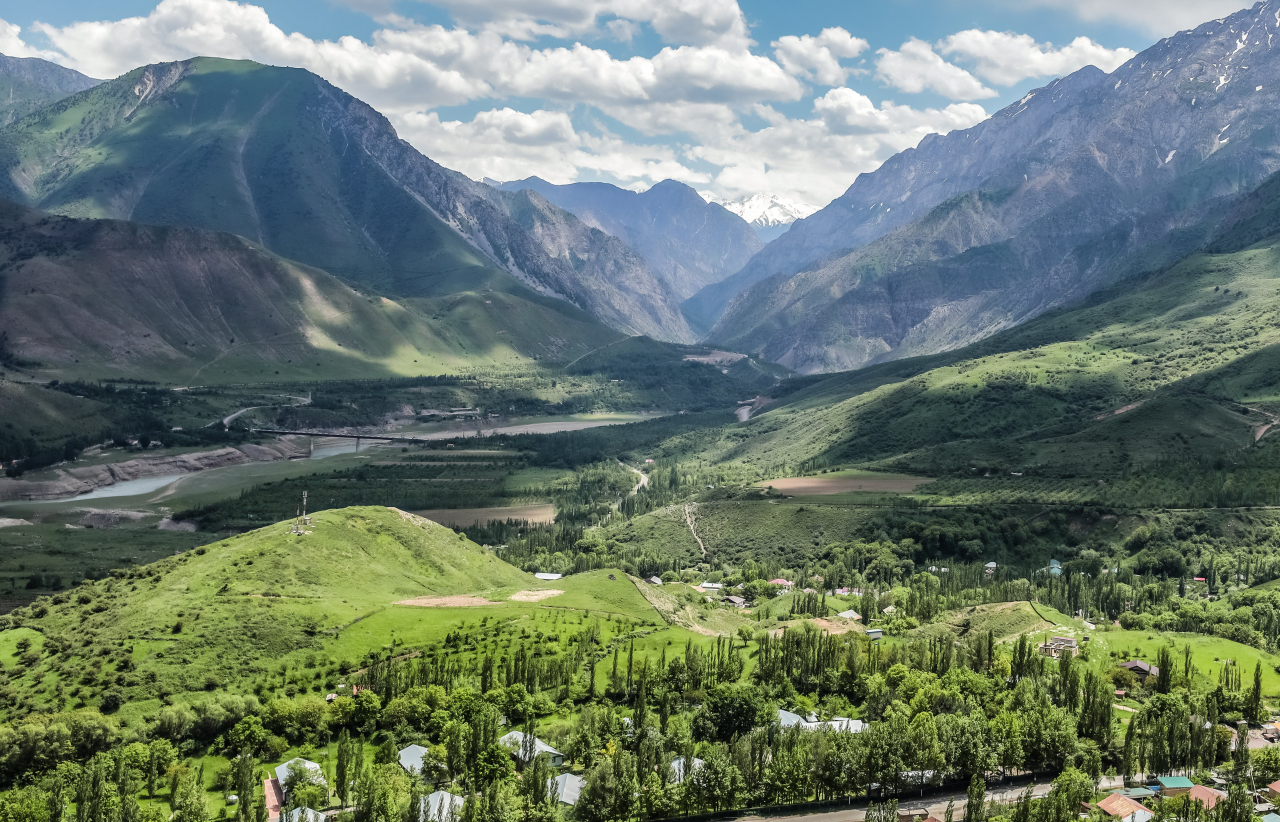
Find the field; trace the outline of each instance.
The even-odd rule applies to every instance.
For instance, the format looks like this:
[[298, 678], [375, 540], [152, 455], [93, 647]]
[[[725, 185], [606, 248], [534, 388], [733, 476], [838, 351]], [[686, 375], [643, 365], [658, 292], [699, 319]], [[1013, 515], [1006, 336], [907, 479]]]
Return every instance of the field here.
[[[1192, 660], [1201, 683], [1208, 685], [1216, 684], [1224, 662], [1233, 660], [1242, 669], [1242, 680], [1251, 684], [1255, 665], [1261, 661], [1263, 694], [1271, 700], [1280, 700], [1280, 672], [1275, 669], [1280, 660], [1276, 655], [1218, 637], [1193, 634], [1152, 631], [1108, 630], [1090, 633], [1092, 645], [1106, 652], [1103, 663], [1139, 659], [1155, 664], [1158, 650], [1162, 645], [1169, 649], [1180, 672], [1183, 664], [1183, 647], [1189, 645], [1192, 650]], [[1097, 656], [1091, 646], [1091, 658]]]
[[891, 493], [909, 493], [930, 480], [926, 478], [853, 469], [844, 469], [816, 475], [773, 479], [759, 484], [779, 493], [794, 496], [817, 496], [841, 494], [852, 492]]
[[481, 524], [494, 520], [522, 520], [530, 522], [547, 524], [554, 521], [555, 512], [553, 505], [546, 503], [515, 506], [502, 506], [487, 508], [465, 509], [442, 509], [415, 511], [413, 513], [446, 526], [459, 528]]

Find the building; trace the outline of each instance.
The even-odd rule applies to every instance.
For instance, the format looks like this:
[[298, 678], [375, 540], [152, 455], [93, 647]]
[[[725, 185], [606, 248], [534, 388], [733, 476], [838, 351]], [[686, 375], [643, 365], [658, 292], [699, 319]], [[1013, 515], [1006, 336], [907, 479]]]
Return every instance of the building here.
[[997, 563], [993, 562], [989, 562], [985, 564], [984, 569], [986, 574], [991, 575], [996, 571], [997, 567]]
[[263, 784], [265, 800], [265, 805], [268, 812], [268, 818], [273, 822], [279, 819], [281, 809], [284, 803], [283, 789], [277, 779], [273, 778], [264, 780]]
[[1117, 793], [1106, 797], [1094, 806], [1100, 810], [1108, 816], [1126, 822], [1149, 822], [1153, 815], [1149, 809], [1134, 800]]
[[540, 572], [534, 574], [535, 578], [545, 581], [552, 581], [561, 579], [563, 575], [556, 573], [550, 573]]
[[895, 613], [897, 609], [895, 605], [888, 605], [882, 612], [887, 615], [891, 615]]
[[1078, 644], [1075, 638], [1055, 636], [1049, 638], [1047, 641], [1039, 646], [1040, 652], [1044, 655], [1059, 659], [1062, 655], [1075, 656], [1078, 652]]
[[723, 588], [723, 583], [707, 582], [704, 581], [696, 586], [705, 590], [719, 590]]
[[1123, 795], [1140, 803], [1147, 799], [1155, 798], [1155, 792], [1145, 787], [1132, 787], [1111, 792]]
[[[778, 709], [778, 719], [779, 723], [782, 728], [787, 728], [803, 722], [804, 718], [797, 714], [783, 709]], [[1275, 784], [1280, 785], [1280, 781]]]
[[912, 820], [918, 820], [922, 821], [930, 817], [927, 809], [921, 808], [900, 808], [897, 812], [898, 822], [912, 822]]
[[1159, 667], [1140, 660], [1130, 660], [1123, 663], [1121, 663], [1119, 667], [1132, 671], [1141, 679], [1151, 676], [1159, 677]]
[[[274, 769], [275, 777], [279, 785], [283, 788], [288, 785], [291, 771], [297, 769], [305, 769], [311, 772], [314, 778], [318, 780], [319, 784], [327, 784], [322, 769], [317, 763], [298, 757], [286, 762]], [[282, 790], [283, 795], [287, 798], [287, 790]]]
[[806, 730], [829, 730], [839, 732], [860, 733], [866, 728], [866, 724], [861, 720], [842, 717], [834, 717], [830, 720], [822, 721], [812, 714], [806, 718], [789, 711], [778, 709], [778, 720], [781, 727], [786, 728], [798, 726]]
[[[672, 784], [680, 784], [686, 779], [686, 759], [683, 757], [677, 757], [670, 763], [670, 776]], [[703, 760], [695, 757], [691, 757], [687, 761], [689, 775], [699, 769], [705, 764]]]
[[1166, 776], [1156, 779], [1160, 787], [1159, 791], [1162, 798], [1167, 798], [1187, 795], [1195, 785], [1188, 778], [1177, 776]]
[[[527, 765], [525, 759], [526, 753], [524, 749], [525, 735], [522, 731], [511, 731], [499, 739], [500, 743], [511, 749], [517, 760]], [[533, 741], [534, 745], [533, 757], [543, 754], [549, 755], [552, 767], [561, 767], [564, 763], [564, 755], [541, 740], [535, 737]]]
[[866, 634], [869, 639], [873, 641], [877, 641], [883, 638], [883, 630], [878, 628], [871, 628], [866, 631]]
[[780, 586], [784, 588], [790, 588], [794, 586], [794, 583], [785, 579], [779, 578], [775, 578], [777, 579], [769, 580], [769, 584]]
[[1062, 573], [1061, 563], [1055, 559], [1050, 561], [1047, 570], [1050, 575], [1056, 576], [1060, 576]]
[[743, 608], [746, 606], [746, 602], [745, 598], [737, 596], [727, 596], [723, 599], [734, 607]]
[[398, 752], [399, 763], [407, 772], [421, 774], [423, 771], [423, 765], [424, 757], [428, 754], [428, 749], [423, 746], [412, 744], [403, 749]]
[[309, 808], [297, 808], [293, 810], [285, 812], [280, 818], [281, 822], [325, 822], [325, 818], [323, 814]]
[[861, 615], [853, 609], [851, 609], [839, 613], [838, 616], [847, 619], [856, 621], [861, 619]]
[[1226, 794], [1220, 791], [1201, 785], [1194, 785], [1186, 794], [1190, 801], [1194, 802], [1199, 801], [1203, 806], [1205, 811], [1210, 811], [1221, 801], [1226, 798]]
[[585, 784], [585, 778], [572, 774], [563, 774], [548, 780], [548, 790], [552, 797], [559, 803], [570, 806], [576, 805]]
[[437, 791], [421, 798], [422, 816], [425, 822], [451, 822], [460, 818], [465, 801], [463, 797], [443, 791]]
[[653, 585], [663, 585], [662, 580], [657, 576], [652, 576], [644, 580]]
[[1270, 784], [1266, 788], [1268, 796], [1274, 799], [1280, 799], [1280, 779]]

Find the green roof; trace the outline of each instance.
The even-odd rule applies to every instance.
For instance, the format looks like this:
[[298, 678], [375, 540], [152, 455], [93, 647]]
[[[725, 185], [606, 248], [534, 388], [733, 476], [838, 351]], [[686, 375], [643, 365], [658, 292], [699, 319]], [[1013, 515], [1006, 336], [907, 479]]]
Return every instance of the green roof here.
[[1162, 788], [1185, 788], [1190, 789], [1194, 785], [1187, 777], [1169, 776], [1167, 777], [1160, 777], [1158, 781]]

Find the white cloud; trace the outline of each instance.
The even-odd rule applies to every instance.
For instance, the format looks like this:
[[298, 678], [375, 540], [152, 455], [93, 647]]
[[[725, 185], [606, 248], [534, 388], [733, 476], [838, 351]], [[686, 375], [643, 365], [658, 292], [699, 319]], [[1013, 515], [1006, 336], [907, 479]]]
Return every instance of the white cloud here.
[[930, 44], [913, 37], [903, 44], [898, 51], [879, 49], [875, 77], [888, 85], [909, 93], [919, 93], [929, 89], [953, 100], [971, 100], [995, 97], [998, 93], [982, 85], [980, 81], [964, 69], [946, 61], [934, 51]]
[[[1115, 21], [1156, 37], [1168, 36], [1182, 30], [1194, 28], [1205, 22], [1235, 13], [1248, 5], [1244, 0], [1015, 0], [1019, 9], [1031, 6], [1063, 9], [1086, 21]], [[1013, 0], [996, 0], [1001, 5], [1013, 5]]]
[[805, 35], [799, 36], [789, 35], [781, 37], [772, 43], [776, 60], [792, 75], [816, 81], [824, 85], [840, 85], [846, 80], [851, 70], [840, 65], [839, 59], [856, 57], [870, 46], [867, 41], [853, 36], [843, 28], [826, 28], [816, 37]]
[[33, 57], [49, 60], [55, 60], [62, 56], [55, 52], [43, 51], [30, 47], [21, 37], [21, 27], [0, 19], [0, 53], [12, 57], [24, 58]]
[[1000, 86], [1011, 86], [1024, 79], [1067, 75], [1087, 65], [1093, 65], [1109, 73], [1137, 54], [1128, 48], [1107, 49], [1086, 37], [1078, 37], [1065, 47], [1055, 49], [1051, 43], [1037, 43], [1030, 35], [971, 29], [954, 34], [939, 42], [939, 51], [974, 63], [973, 72], [983, 79]]

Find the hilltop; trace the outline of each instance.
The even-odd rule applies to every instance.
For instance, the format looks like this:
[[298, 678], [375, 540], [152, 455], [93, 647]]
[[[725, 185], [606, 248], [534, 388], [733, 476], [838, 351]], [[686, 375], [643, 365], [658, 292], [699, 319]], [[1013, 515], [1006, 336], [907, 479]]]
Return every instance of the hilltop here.
[[490, 594], [500, 598], [535, 584], [535, 580], [448, 528], [396, 509], [365, 507], [325, 511], [312, 516], [313, 530], [304, 536], [291, 535], [292, 522], [277, 523], [145, 566], [115, 572], [109, 579], [87, 583], [10, 616], [18, 631], [5, 632], [8, 643], [18, 634], [28, 635], [39, 652], [29, 665], [9, 672], [10, 699], [19, 681], [23, 700], [40, 702], [55, 697], [38, 686], [52, 672], [61, 683], [79, 682], [69, 696], [90, 696], [110, 688], [129, 703], [239, 683], [242, 687], [294, 652], [321, 649], [320, 638], [339, 639], [347, 628], [398, 603], [419, 598]]

